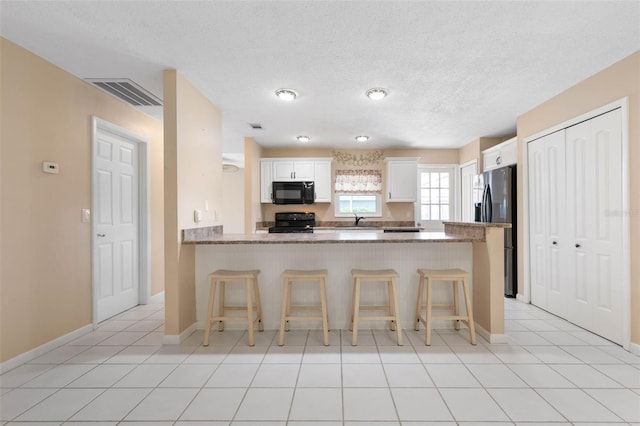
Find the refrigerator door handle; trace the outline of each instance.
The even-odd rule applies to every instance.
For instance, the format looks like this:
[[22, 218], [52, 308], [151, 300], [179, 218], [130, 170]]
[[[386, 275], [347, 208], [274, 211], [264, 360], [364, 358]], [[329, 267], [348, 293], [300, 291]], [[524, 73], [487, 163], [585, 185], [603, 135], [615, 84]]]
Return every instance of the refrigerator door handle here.
[[490, 187], [487, 183], [483, 192], [482, 211], [482, 222], [492, 222], [492, 199]]

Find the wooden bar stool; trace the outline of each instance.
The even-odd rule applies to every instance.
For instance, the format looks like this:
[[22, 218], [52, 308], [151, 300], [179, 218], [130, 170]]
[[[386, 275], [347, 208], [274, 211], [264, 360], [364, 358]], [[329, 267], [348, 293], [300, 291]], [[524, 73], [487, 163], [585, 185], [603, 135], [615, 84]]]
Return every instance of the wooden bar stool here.
[[[207, 317], [205, 328], [204, 342], [204, 346], [208, 346], [212, 322], [218, 321], [218, 327], [219, 331], [224, 331], [224, 321], [243, 321], [247, 322], [248, 330], [248, 342], [249, 346], [254, 346], [254, 327], [257, 322], [259, 331], [263, 331], [261, 303], [258, 285], [258, 275], [261, 270], [227, 270], [219, 269], [209, 274], [210, 282], [210, 290]], [[245, 282], [246, 298], [246, 306], [229, 306], [225, 305], [225, 287], [226, 283], [242, 283]], [[220, 293], [218, 303], [218, 315], [214, 316], [214, 307], [217, 287], [219, 283]], [[245, 316], [225, 316], [226, 311], [246, 311]], [[252, 290], [255, 295], [252, 297]]]
[[[475, 328], [468, 285], [469, 273], [463, 270], [459, 269], [431, 270], [433, 269], [418, 269], [419, 278], [418, 295], [415, 319], [415, 330], [418, 331], [421, 322], [425, 325], [426, 331], [425, 342], [426, 346], [431, 344], [431, 330], [432, 320], [453, 320], [455, 329], [459, 331], [460, 327], [459, 321], [463, 321], [468, 325], [471, 343], [475, 346], [476, 342]], [[451, 282], [453, 289], [453, 305], [432, 305], [432, 283], [435, 281], [446, 281]], [[458, 291], [458, 281], [462, 282], [467, 315], [460, 315]], [[453, 310], [454, 315], [445, 315], [433, 316], [432, 310]], [[423, 304], [425, 293], [425, 283], [426, 285], [426, 304]], [[422, 317], [422, 310], [426, 310], [426, 318]]]
[[[289, 321], [321, 320], [322, 324], [324, 337], [324, 345], [329, 346], [327, 305], [326, 296], [326, 285], [327, 270], [285, 270], [282, 275], [284, 284], [280, 326], [279, 333], [279, 344], [281, 347], [284, 343], [284, 332], [289, 330]], [[291, 305], [291, 290], [293, 282], [308, 282], [315, 281], [319, 282], [320, 298], [320, 305]], [[290, 312], [294, 310], [321, 310], [321, 316], [292, 316]]]
[[[352, 342], [353, 347], [357, 345], [357, 340], [358, 324], [360, 320], [389, 320], [391, 330], [397, 331], [397, 345], [403, 346], [403, 338], [401, 328], [396, 286], [396, 279], [400, 276], [394, 269], [376, 270], [367, 270], [353, 269], [351, 272], [353, 281], [352, 316], [351, 318]], [[388, 305], [360, 305], [360, 289], [362, 281], [367, 282], [382, 282], [387, 284], [388, 300]], [[368, 316], [360, 316], [360, 310], [366, 310], [385, 311], [388, 315]]]

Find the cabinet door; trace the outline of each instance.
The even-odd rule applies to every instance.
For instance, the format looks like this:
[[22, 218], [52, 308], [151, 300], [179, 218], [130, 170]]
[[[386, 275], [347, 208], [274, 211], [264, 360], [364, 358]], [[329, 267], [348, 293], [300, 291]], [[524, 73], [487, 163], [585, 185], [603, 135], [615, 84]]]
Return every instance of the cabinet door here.
[[331, 160], [317, 160], [314, 165], [314, 178], [316, 195], [315, 200], [317, 202], [323, 202], [330, 203], [332, 200], [332, 189]]
[[292, 180], [297, 181], [313, 181], [315, 177], [314, 174], [314, 161], [298, 160], [293, 161], [293, 175]]
[[417, 163], [414, 161], [389, 161], [387, 164], [387, 202], [415, 202], [417, 194]]
[[272, 203], [272, 198], [271, 196], [272, 192], [273, 170], [273, 162], [269, 161], [261, 160], [260, 164], [261, 166], [261, 203]]
[[495, 150], [483, 153], [483, 171], [486, 171], [498, 168], [502, 166], [501, 161], [501, 152], [499, 149], [495, 149]]
[[293, 181], [294, 164], [293, 160], [273, 160], [273, 181]]
[[622, 342], [622, 216], [622, 151], [620, 110], [615, 110], [567, 129], [567, 194], [569, 198], [567, 213], [572, 219], [570, 230], [572, 248], [570, 257], [569, 268], [571, 290], [568, 302], [569, 310], [569, 320], [615, 342]]

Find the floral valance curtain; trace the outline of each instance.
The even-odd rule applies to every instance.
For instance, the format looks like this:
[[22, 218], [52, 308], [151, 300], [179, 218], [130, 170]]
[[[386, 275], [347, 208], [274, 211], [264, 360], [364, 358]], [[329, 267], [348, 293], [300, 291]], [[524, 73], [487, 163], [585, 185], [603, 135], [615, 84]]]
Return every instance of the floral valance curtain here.
[[379, 170], [336, 170], [335, 175], [335, 184], [334, 186], [335, 192], [346, 193], [382, 193], [382, 172]]

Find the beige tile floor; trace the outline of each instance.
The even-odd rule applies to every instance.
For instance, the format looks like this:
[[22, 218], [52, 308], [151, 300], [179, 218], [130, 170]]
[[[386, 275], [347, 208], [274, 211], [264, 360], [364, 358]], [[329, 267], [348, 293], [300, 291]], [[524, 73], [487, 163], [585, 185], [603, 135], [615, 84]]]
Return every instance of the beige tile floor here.
[[477, 346], [470, 346], [466, 331], [436, 330], [431, 347], [423, 346], [424, 333], [406, 329], [405, 347], [397, 346], [392, 332], [365, 329], [359, 333], [359, 346], [351, 347], [349, 331], [331, 330], [331, 346], [324, 348], [320, 331], [294, 330], [288, 333], [285, 347], [278, 347], [275, 329], [256, 334], [256, 347], [247, 348], [245, 331], [213, 332], [211, 346], [202, 348], [202, 331], [196, 332], [180, 346], [162, 346], [164, 312], [161, 304], [139, 306], [99, 325], [98, 329], [0, 376], [0, 422], [5, 425], [77, 425], [104, 426], [122, 425], [193, 426], [244, 425], [283, 426], [385, 425], [524, 424], [640, 424], [640, 358], [614, 344], [532, 306], [505, 299], [508, 344], [490, 344], [479, 337]]

